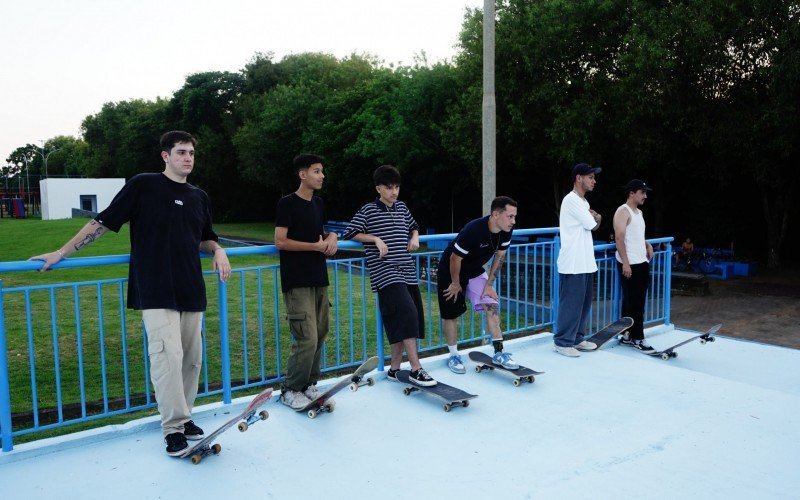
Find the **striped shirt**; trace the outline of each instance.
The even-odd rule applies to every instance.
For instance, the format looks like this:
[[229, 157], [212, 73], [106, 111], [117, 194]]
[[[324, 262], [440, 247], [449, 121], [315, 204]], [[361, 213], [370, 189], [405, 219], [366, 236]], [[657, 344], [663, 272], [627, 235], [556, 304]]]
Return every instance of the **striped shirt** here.
[[388, 246], [388, 253], [381, 259], [376, 245], [364, 242], [372, 291], [376, 292], [391, 284], [402, 283], [409, 285], [418, 285], [414, 261], [408, 249], [408, 245], [411, 232], [418, 229], [418, 225], [405, 204], [401, 201], [396, 201], [392, 207], [388, 207], [379, 199], [364, 205], [354, 216], [341, 238], [347, 240], [359, 234], [368, 234], [379, 238]]

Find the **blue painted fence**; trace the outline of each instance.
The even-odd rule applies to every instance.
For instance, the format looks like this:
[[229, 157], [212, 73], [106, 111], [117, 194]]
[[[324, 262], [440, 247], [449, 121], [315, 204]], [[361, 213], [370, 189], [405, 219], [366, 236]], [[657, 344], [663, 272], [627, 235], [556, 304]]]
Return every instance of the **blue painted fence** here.
[[[3, 451], [11, 451], [14, 437], [51, 429], [156, 407], [149, 380], [146, 339], [139, 313], [125, 309], [126, 278], [5, 288], [0, 279], [0, 437]], [[219, 281], [215, 273], [205, 273], [210, 298], [204, 322], [203, 368], [198, 397], [211, 396], [230, 404], [234, 393], [280, 382], [292, 344], [280, 294], [278, 264], [236, 268], [227, 284]], [[505, 334], [519, 334], [553, 328], [558, 300], [558, 275], [554, 266], [559, 246], [556, 228], [515, 230], [515, 236], [528, 236], [533, 242], [512, 244], [496, 286], [501, 298]], [[381, 368], [390, 351], [384, 340], [375, 295], [370, 292], [364, 258], [329, 260], [331, 327], [324, 349], [323, 370], [327, 372], [356, 366], [375, 353], [382, 357]], [[593, 332], [619, 317], [618, 275], [611, 244], [595, 246], [598, 264], [595, 297], [589, 330]], [[440, 251], [414, 253], [426, 314], [426, 337], [420, 341], [420, 352], [432, 352], [445, 346], [436, 297], [436, 271]], [[669, 323], [670, 238], [651, 240], [652, 245], [665, 244], [652, 261], [652, 278], [645, 321]], [[484, 338], [483, 316], [470, 311], [460, 319], [459, 343], [475, 342]], [[128, 263], [128, 255], [74, 258], [60, 262], [55, 269]], [[237, 256], [277, 254], [274, 245], [226, 249], [234, 265]], [[0, 262], [0, 273], [39, 270], [40, 262]], [[420, 236], [422, 243], [451, 240], [454, 234]], [[340, 241], [340, 249], [359, 249], [361, 244]], [[8, 339], [14, 339], [14, 349], [8, 349]]]

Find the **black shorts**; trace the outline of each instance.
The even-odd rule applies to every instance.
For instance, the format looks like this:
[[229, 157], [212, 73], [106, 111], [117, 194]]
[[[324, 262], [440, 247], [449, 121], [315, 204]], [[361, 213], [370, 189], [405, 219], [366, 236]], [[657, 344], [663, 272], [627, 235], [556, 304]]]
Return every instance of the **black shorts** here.
[[446, 275], [441, 273], [437, 274], [437, 292], [440, 315], [442, 319], [456, 319], [467, 311], [466, 304], [465, 293], [468, 282], [462, 282], [461, 285], [462, 290], [456, 298], [455, 302], [445, 299], [443, 292], [451, 285], [451, 280], [449, 270]]
[[420, 291], [418, 285], [408, 285], [401, 283], [395, 283], [385, 287], [378, 292], [381, 315], [389, 343], [394, 344], [409, 338], [424, 338], [425, 324], [423, 308]]

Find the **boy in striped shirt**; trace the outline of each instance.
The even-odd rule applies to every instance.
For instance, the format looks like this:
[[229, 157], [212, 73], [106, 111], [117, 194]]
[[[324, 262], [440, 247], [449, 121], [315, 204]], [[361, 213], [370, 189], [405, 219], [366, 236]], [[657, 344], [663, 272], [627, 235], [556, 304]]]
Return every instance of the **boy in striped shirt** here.
[[391, 380], [396, 380], [396, 374], [399, 370], [404, 350], [408, 355], [411, 368], [410, 380], [417, 385], [430, 386], [437, 384], [421, 366], [417, 351], [417, 339], [424, 338], [424, 315], [414, 262], [410, 252], [419, 248], [419, 237], [418, 226], [406, 205], [398, 200], [401, 178], [398, 170], [389, 164], [377, 167], [373, 177], [379, 197], [375, 201], [365, 204], [353, 217], [342, 238], [355, 240], [364, 244], [372, 291], [378, 294], [380, 311], [387, 337], [391, 345], [391, 364], [386, 376]]

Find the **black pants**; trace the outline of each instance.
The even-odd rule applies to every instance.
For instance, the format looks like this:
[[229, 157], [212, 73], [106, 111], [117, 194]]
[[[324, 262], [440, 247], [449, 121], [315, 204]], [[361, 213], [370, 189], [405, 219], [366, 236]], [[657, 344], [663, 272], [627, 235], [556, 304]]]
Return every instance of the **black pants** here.
[[633, 326], [629, 329], [629, 335], [631, 339], [638, 340], [644, 339], [643, 328], [644, 314], [647, 291], [650, 283], [650, 266], [648, 262], [631, 265], [632, 275], [628, 278], [624, 277], [622, 273], [622, 264], [618, 262], [618, 268], [622, 292], [622, 315], [627, 316], [632, 318], [634, 322]]

